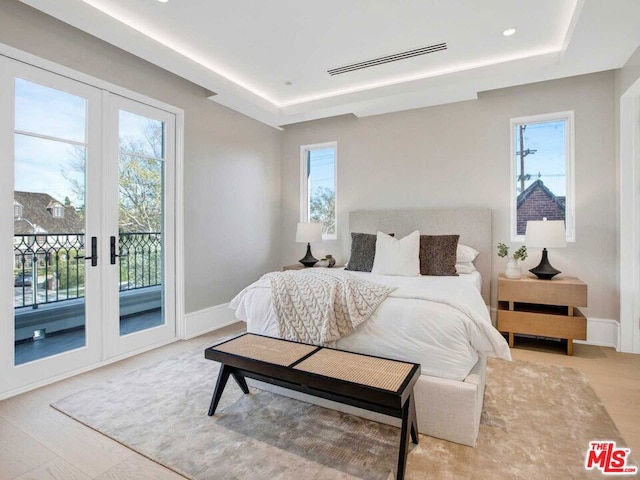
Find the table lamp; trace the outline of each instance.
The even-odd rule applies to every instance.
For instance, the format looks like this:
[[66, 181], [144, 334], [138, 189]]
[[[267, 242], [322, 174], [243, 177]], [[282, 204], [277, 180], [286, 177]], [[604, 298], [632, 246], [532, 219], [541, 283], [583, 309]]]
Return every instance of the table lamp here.
[[549, 264], [547, 248], [561, 248], [566, 246], [566, 240], [565, 225], [563, 220], [556, 220], [550, 221], [545, 218], [543, 221], [527, 221], [525, 241], [528, 247], [543, 247], [541, 262], [536, 267], [528, 270], [540, 279], [549, 280], [561, 272], [553, 267]]
[[306, 267], [312, 267], [319, 261], [311, 254], [310, 242], [322, 242], [322, 223], [297, 223], [296, 242], [307, 242], [307, 249], [305, 257], [298, 261]]

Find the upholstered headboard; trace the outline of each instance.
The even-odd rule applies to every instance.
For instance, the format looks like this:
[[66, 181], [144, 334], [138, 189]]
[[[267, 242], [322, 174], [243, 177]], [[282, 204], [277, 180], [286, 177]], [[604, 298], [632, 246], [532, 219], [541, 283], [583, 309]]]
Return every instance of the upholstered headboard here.
[[480, 208], [456, 208], [454, 209], [424, 209], [390, 210], [360, 210], [350, 212], [349, 217], [350, 232], [375, 233], [379, 231], [395, 233], [396, 237], [402, 237], [416, 230], [423, 234], [439, 235], [446, 234], [460, 234], [459, 243], [473, 247], [480, 252], [475, 261], [476, 268], [482, 276], [482, 295], [486, 304], [490, 304], [490, 288], [492, 269], [492, 215], [490, 209]]

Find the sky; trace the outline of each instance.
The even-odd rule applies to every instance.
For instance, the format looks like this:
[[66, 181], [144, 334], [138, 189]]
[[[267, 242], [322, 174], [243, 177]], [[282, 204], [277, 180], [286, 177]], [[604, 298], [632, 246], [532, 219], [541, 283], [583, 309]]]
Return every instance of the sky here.
[[334, 147], [330, 147], [326, 148], [316, 149], [309, 151], [310, 159], [310, 189], [312, 194], [317, 187], [324, 187], [333, 191], [335, 187], [335, 151]]
[[69, 181], [62, 175], [63, 171], [76, 180], [83, 182], [83, 174], [70, 167], [72, 161], [84, 153], [86, 110], [86, 99], [17, 78], [16, 83], [16, 92], [15, 127], [17, 131], [30, 132], [45, 136], [60, 138], [62, 142], [15, 133], [15, 190], [48, 193], [62, 203], [67, 195], [75, 206], [85, 204], [83, 200], [76, 197]]
[[[62, 203], [67, 196], [75, 207], [84, 206], [84, 199], [76, 196], [69, 178], [84, 185], [84, 172], [72, 166], [82, 162], [87, 152], [86, 137], [87, 102], [85, 98], [22, 79], [16, 77], [15, 88], [15, 177], [14, 190], [47, 193]], [[124, 111], [120, 111], [119, 120], [119, 130], [121, 139], [127, 137], [144, 139], [144, 133], [150, 122], [148, 118]], [[143, 153], [153, 156], [152, 149]]]
[[[565, 121], [561, 120], [527, 124], [524, 136], [524, 150], [531, 149], [537, 152], [525, 156], [525, 174], [531, 175], [530, 179], [525, 182], [525, 189], [538, 178], [557, 196], [565, 196], [566, 192]], [[519, 126], [515, 126], [513, 134], [516, 152], [520, 152]], [[516, 179], [520, 174], [520, 162], [519, 155], [516, 155]]]

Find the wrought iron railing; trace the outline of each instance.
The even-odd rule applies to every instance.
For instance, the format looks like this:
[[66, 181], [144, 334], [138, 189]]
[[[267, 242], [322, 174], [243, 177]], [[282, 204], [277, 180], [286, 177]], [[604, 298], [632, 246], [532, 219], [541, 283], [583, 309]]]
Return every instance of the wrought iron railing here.
[[139, 233], [120, 233], [119, 245], [120, 255], [120, 290], [131, 290], [158, 285], [162, 284], [162, 232]]
[[[42, 233], [34, 234], [14, 235], [14, 308], [27, 307], [38, 308], [38, 305], [47, 304], [84, 297], [85, 293], [85, 235], [81, 233]], [[119, 291], [131, 290], [160, 285], [162, 281], [162, 236], [161, 232], [141, 233], [120, 233], [119, 255], [120, 278]]]

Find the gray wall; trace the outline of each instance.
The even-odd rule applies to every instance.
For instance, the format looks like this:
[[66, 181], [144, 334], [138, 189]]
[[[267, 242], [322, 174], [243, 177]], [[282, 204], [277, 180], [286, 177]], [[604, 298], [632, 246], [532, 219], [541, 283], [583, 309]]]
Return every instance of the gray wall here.
[[173, 105], [185, 111], [184, 181], [185, 185], [184, 219], [185, 223], [185, 281], [186, 311], [191, 312], [227, 302], [242, 288], [265, 272], [279, 266], [280, 184], [280, 132], [208, 100], [206, 90], [48, 16], [15, 0], [1, 0], [0, 5], [0, 42]]
[[[621, 75], [609, 72], [486, 92], [478, 100], [360, 119], [348, 116], [293, 125], [281, 133], [207, 100], [206, 90], [13, 0], [1, 0], [0, 5], [0, 42], [158, 99], [185, 110], [185, 234], [186, 312], [192, 312], [229, 301], [235, 293], [266, 271], [294, 262], [304, 254], [304, 246], [294, 242], [296, 224], [299, 218], [299, 145], [338, 140], [338, 177], [339, 239], [314, 248], [315, 254], [334, 253], [341, 262], [348, 257], [347, 211], [360, 208], [442, 207], [480, 205], [494, 209], [493, 243], [509, 240], [509, 118], [575, 109], [576, 133], [576, 211], [577, 241], [565, 249], [551, 252], [552, 263], [566, 274], [578, 276], [589, 283], [589, 317], [618, 319], [615, 132], [616, 92], [639, 76], [640, 54]], [[494, 258], [494, 298], [496, 275], [505, 268], [501, 259]], [[534, 250], [525, 267], [536, 265], [540, 253]]]
[[[331, 141], [338, 141], [338, 240], [314, 247], [314, 256], [332, 252], [342, 263], [348, 259], [348, 212], [355, 209], [378, 208], [479, 206], [493, 208], [493, 243], [509, 241], [509, 161], [510, 118], [568, 110], [575, 110], [576, 152], [576, 242], [563, 249], [550, 252], [551, 263], [567, 275], [580, 277], [589, 284], [589, 308], [584, 310], [590, 317], [618, 319], [618, 303], [615, 149], [614, 144], [614, 73], [606, 72], [492, 91], [481, 94], [478, 100], [359, 119], [347, 116], [298, 124], [286, 128], [282, 145], [282, 263], [291, 263], [303, 256], [304, 246], [294, 242], [296, 223], [299, 219], [300, 145]], [[495, 307], [495, 277], [504, 270], [504, 261], [495, 256], [493, 271], [493, 303]], [[524, 267], [531, 268], [540, 260], [540, 249], [531, 249], [531, 254]]]

